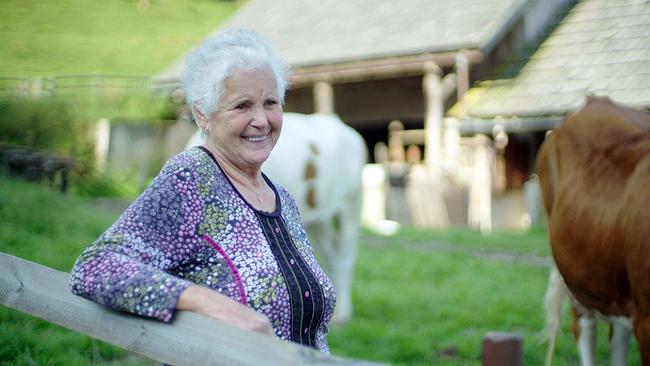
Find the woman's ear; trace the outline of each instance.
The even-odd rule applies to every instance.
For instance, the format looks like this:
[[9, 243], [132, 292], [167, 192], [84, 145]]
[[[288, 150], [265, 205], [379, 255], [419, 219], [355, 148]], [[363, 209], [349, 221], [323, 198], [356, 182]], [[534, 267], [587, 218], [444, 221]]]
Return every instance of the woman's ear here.
[[197, 101], [192, 106], [193, 113], [195, 117], [197, 122], [201, 128], [202, 130], [207, 131], [208, 122], [208, 118], [206, 116], [201, 110]]

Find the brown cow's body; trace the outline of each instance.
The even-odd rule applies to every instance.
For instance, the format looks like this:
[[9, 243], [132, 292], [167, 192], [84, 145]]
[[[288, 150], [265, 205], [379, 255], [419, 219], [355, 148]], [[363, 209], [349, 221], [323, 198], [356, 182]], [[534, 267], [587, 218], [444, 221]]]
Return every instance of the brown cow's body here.
[[635, 336], [639, 342], [643, 364], [650, 366], [650, 115], [622, 107], [600, 98], [591, 98], [579, 113], [569, 117], [546, 140], [538, 153], [537, 167], [548, 217], [548, 226], [553, 256], [558, 269], [573, 297], [585, 307], [606, 315], [631, 317]]

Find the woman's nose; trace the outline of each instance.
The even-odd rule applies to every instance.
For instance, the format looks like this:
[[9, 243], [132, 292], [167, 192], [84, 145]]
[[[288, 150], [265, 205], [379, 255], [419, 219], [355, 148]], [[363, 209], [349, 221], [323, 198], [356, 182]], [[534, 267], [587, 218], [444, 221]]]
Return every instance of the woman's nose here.
[[262, 107], [255, 107], [254, 109], [253, 107], [253, 112], [251, 124], [255, 126], [262, 126], [262, 127], [268, 124], [268, 118], [265, 109]]

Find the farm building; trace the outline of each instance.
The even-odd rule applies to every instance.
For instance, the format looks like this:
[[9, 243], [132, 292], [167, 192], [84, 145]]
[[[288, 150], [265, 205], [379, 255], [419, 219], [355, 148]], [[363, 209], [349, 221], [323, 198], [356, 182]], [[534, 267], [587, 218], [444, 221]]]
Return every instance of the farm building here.
[[[515, 226], [513, 220], [524, 215], [540, 215], [532, 200], [521, 194], [534, 170], [534, 159], [547, 131], [561, 122], [564, 116], [581, 108], [588, 94], [607, 96], [620, 103], [644, 110], [650, 110], [650, 2], [638, 0], [624, 0], [616, 1], [586, 0], [578, 2], [570, 8], [539, 46], [532, 48], [526, 55], [507, 64], [497, 78], [480, 82], [466, 93], [462, 101], [449, 111], [462, 133], [502, 134], [502, 142], [493, 136], [497, 179], [504, 183], [493, 194], [493, 217], [495, 226]], [[498, 215], [507, 208], [508, 215]]]
[[[290, 0], [272, 1], [250, 0], [215, 33], [229, 28], [248, 27], [263, 33], [292, 66], [293, 71], [285, 111], [305, 113], [335, 113], [364, 136], [372, 163], [380, 163], [386, 176], [385, 218], [421, 226], [442, 227], [452, 224], [467, 225], [487, 231], [496, 228], [519, 228], [539, 219], [534, 201], [525, 199], [527, 193], [534, 198], [536, 185], [526, 183], [532, 174], [535, 153], [546, 131], [557, 125], [565, 114], [578, 108], [586, 93], [608, 95], [620, 102], [648, 108], [650, 104], [650, 46], [647, 41], [650, 29], [650, 4], [641, 0], [606, 1], [602, 0], [499, 0], [425, 1], [411, 0], [392, 2], [328, 0], [312, 3]], [[183, 68], [182, 58], [155, 78], [159, 85], [177, 85]]]

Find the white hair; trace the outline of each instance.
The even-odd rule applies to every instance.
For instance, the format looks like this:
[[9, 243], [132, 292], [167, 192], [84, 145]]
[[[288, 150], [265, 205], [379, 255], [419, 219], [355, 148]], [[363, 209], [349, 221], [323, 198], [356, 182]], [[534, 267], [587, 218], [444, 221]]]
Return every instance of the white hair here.
[[268, 40], [252, 30], [244, 29], [230, 30], [208, 39], [197, 49], [190, 53], [186, 59], [186, 69], [181, 80], [186, 100], [194, 116], [195, 105], [201, 113], [207, 116], [217, 110], [219, 101], [224, 91], [224, 81], [231, 75], [234, 70], [254, 70], [266, 67], [271, 71], [275, 78], [281, 103], [284, 103], [284, 97], [288, 84], [289, 67], [285, 60], [275, 54]]

